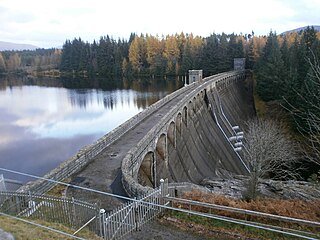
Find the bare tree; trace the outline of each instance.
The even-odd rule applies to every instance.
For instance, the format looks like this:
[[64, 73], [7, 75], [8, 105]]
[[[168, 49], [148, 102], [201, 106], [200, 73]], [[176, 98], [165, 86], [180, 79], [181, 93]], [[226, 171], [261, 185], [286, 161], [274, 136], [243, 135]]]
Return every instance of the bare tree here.
[[245, 157], [251, 168], [247, 189], [247, 197], [250, 199], [255, 199], [258, 194], [258, 189], [259, 179], [266, 178], [278, 179], [282, 180], [295, 178], [297, 174], [296, 168], [298, 159], [296, 153], [296, 149], [295, 145], [284, 131], [283, 127], [270, 120], [264, 120], [254, 119], [247, 122], [246, 140], [245, 145], [246, 146]]
[[309, 148], [312, 151], [306, 151], [307, 155], [310, 160], [320, 166], [320, 66], [318, 58], [312, 53], [314, 59], [308, 59], [309, 64], [311, 68], [311, 72], [308, 74], [308, 78], [312, 83], [312, 88], [306, 87], [307, 91], [308, 99], [303, 98], [306, 103], [311, 106], [311, 110], [307, 109], [306, 120], [308, 128], [308, 135], [306, 135], [309, 144]]
[[[320, 65], [319, 60], [312, 51], [312, 58], [307, 59], [310, 67], [310, 71], [307, 77], [307, 81], [304, 82], [305, 93], [301, 94], [297, 89], [295, 91], [297, 95], [299, 100], [305, 107], [304, 109], [298, 109], [291, 103], [284, 99], [288, 107], [285, 107], [293, 116], [296, 121], [297, 129], [306, 140], [307, 146], [304, 150], [305, 156], [312, 162], [320, 166]], [[305, 123], [303, 127], [300, 125], [301, 120]], [[297, 121], [298, 118], [300, 121]]]

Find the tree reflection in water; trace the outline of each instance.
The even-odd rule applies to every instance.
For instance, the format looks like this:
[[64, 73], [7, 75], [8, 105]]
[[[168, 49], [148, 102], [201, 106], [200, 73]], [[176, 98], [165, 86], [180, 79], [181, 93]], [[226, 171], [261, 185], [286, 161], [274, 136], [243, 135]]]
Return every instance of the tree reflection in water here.
[[[0, 167], [37, 175], [43, 175], [63, 161], [75, 154], [82, 147], [92, 143], [99, 138], [147, 107], [183, 85], [182, 81], [175, 79], [141, 79], [135, 80], [85, 79], [74, 79], [26, 78], [0, 78]], [[3, 172], [6, 178], [21, 180], [25, 182], [31, 180], [21, 176], [10, 174]]]

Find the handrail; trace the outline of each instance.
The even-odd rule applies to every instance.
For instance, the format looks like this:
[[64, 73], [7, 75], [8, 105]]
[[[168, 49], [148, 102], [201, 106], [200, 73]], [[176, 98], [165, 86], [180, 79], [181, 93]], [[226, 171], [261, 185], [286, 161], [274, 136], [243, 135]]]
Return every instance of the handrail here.
[[[233, 146], [225, 132], [221, 126], [218, 120], [217, 114], [216, 114], [214, 110], [212, 110], [214, 117], [218, 127], [229, 144], [233, 149]], [[248, 173], [250, 173], [251, 172], [247, 165], [246, 165], [244, 161], [240, 155], [237, 151], [234, 151], [237, 156], [240, 160], [243, 166], [244, 166]], [[217, 101], [220, 102], [220, 100], [218, 96], [217, 97]], [[209, 94], [209, 101], [211, 97]], [[219, 104], [218, 102], [217, 104]], [[221, 110], [222, 112], [222, 109]]]

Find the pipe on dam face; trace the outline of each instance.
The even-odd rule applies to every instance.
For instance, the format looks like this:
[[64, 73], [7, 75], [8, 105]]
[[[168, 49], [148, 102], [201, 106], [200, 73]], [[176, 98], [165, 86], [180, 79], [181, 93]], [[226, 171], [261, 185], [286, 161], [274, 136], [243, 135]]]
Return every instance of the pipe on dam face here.
[[242, 158], [241, 153], [236, 152], [228, 137], [233, 137], [235, 129], [231, 126], [241, 126], [242, 122], [254, 114], [251, 83], [246, 77], [245, 71], [233, 71], [212, 76], [206, 78], [195, 88], [186, 93], [179, 103], [172, 107], [136, 145], [125, 157], [122, 162], [122, 183], [127, 193], [131, 196], [137, 196], [158, 186], [159, 179], [168, 178], [170, 182], [190, 182], [198, 184], [205, 178], [213, 177], [226, 178], [235, 174], [248, 174], [248, 167]]

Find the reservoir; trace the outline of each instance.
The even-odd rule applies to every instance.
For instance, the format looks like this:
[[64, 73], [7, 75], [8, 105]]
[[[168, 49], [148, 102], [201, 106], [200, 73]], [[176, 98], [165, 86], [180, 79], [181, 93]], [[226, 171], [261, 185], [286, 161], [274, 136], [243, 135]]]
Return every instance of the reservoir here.
[[[180, 78], [157, 79], [136, 79], [132, 80], [116, 79], [89, 79], [85, 78], [77, 79], [73, 78], [65, 79], [14, 77], [1, 77], [0, 82], [0, 167], [25, 173], [42, 176], [65, 160], [77, 153], [80, 148], [92, 143], [116, 127], [155, 102], [181, 87], [183, 83]], [[6, 178], [27, 182], [35, 179], [0, 171]]]

